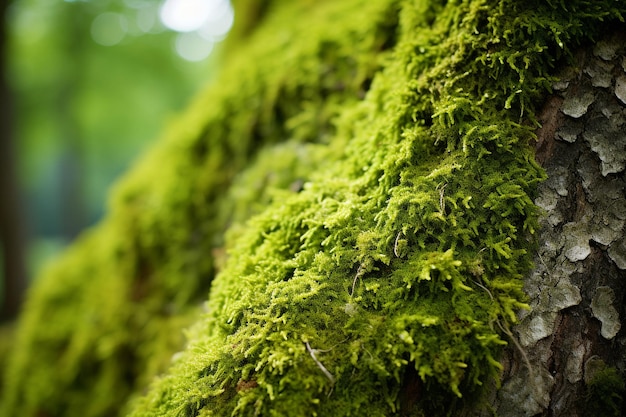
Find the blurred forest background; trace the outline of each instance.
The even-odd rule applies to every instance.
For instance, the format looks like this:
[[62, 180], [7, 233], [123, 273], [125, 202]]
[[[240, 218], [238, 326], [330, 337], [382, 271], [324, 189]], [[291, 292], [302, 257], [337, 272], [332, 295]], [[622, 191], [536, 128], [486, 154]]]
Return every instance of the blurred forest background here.
[[233, 10], [228, 0], [0, 0], [2, 19], [0, 42], [2, 81], [0, 96], [0, 243], [3, 249], [0, 253], [0, 322], [13, 318], [20, 301], [20, 292], [36, 274], [37, 270], [82, 231], [101, 217], [106, 206], [107, 189], [184, 105], [199, 86], [210, 81], [217, 55], [213, 52], [233, 24]]

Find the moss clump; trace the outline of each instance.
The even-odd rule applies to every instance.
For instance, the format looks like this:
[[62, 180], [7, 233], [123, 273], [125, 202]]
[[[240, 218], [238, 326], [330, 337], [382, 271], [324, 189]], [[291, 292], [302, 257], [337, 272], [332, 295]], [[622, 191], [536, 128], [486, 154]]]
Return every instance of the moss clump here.
[[586, 384], [585, 408], [591, 415], [606, 416], [618, 416], [622, 415], [624, 395], [626, 391], [626, 384], [615, 367], [604, 366], [597, 370]]
[[[496, 357], [503, 343], [498, 324], [515, 321], [515, 311], [525, 305], [520, 281], [529, 266], [537, 210], [530, 199], [543, 174], [533, 161], [534, 105], [549, 88], [551, 67], [570, 47], [592, 35], [598, 21], [620, 18], [616, 2], [376, 0], [245, 2], [261, 5], [238, 33], [242, 46], [229, 57], [215, 83], [116, 188], [107, 220], [79, 242], [40, 279], [30, 295], [8, 371], [0, 415], [115, 415], [132, 393], [139, 393], [181, 344], [177, 330], [193, 320], [188, 345], [145, 396], [132, 400], [132, 416], [327, 415], [450, 414], [500, 370]], [[206, 313], [198, 317], [198, 305], [212, 286]], [[229, 228], [228, 257], [220, 255], [225, 230]], [[225, 267], [214, 281], [214, 270], [222, 261]]]

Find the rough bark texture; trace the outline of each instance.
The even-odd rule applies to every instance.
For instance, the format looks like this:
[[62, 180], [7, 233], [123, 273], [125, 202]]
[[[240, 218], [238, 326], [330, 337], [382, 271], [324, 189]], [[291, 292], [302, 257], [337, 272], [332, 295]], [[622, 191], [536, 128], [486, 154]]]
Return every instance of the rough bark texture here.
[[537, 159], [546, 170], [549, 179], [541, 185], [536, 203], [543, 211], [535, 271], [526, 280], [525, 290], [529, 295], [531, 309], [515, 329], [519, 337], [519, 349], [509, 349], [504, 385], [495, 402], [499, 416], [558, 416], [625, 415], [622, 408], [623, 384], [619, 375], [623, 375], [626, 364], [626, 338], [621, 324], [626, 313], [624, 299], [626, 292], [626, 240], [625, 236], [626, 202], [625, 194], [626, 138], [626, 33], [620, 32], [581, 51], [575, 57], [576, 65], [565, 70], [539, 116], [543, 126], [538, 132]]

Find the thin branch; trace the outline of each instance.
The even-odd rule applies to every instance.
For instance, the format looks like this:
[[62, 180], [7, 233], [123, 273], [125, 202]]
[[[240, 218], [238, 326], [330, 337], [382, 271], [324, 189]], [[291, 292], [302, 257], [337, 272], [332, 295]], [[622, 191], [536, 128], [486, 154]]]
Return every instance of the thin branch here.
[[393, 250], [396, 257], [400, 258], [400, 254], [399, 256], [397, 249], [398, 243], [401, 233], [402, 232], [398, 232], [397, 236], [394, 243], [394, 247]]
[[[528, 370], [531, 383], [534, 388], [535, 380], [535, 376], [534, 369], [531, 364], [526, 352], [513, 334], [509, 327], [505, 322], [504, 326], [500, 321], [501, 320], [496, 320], [496, 322], [499, 327], [509, 338], [513, 343], [518, 351], [521, 355], [524, 362]], [[539, 393], [538, 388], [535, 388], [535, 393]]]
[[440, 197], [439, 200], [440, 209], [442, 214], [445, 214], [445, 189], [448, 184], [446, 182], [441, 188], [437, 187], [439, 190]]
[[494, 298], [491, 292], [486, 287], [474, 280], [472, 280], [474, 283], [485, 291], [487, 292], [490, 297], [493, 302], [494, 300]]
[[305, 345], [310, 355], [316, 364], [330, 381], [334, 386], [335, 380], [334, 376], [324, 367], [324, 366], [316, 357], [315, 353], [317, 350], [312, 349], [307, 341], [306, 343], [305, 341]]
[[354, 293], [357, 280], [361, 276], [362, 272], [362, 265], [360, 265], [356, 273], [354, 278], [350, 295], [350, 297], [352, 297]]

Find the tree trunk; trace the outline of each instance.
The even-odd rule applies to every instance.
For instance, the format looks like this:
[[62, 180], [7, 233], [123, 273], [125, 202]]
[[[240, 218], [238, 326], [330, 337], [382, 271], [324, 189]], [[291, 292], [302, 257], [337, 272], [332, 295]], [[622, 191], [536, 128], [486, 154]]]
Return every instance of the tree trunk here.
[[88, 223], [88, 219], [84, 188], [85, 167], [84, 158], [84, 142], [83, 133], [76, 113], [79, 106], [78, 101], [78, 94], [86, 69], [84, 63], [85, 42], [90, 42], [88, 35], [87, 17], [75, 11], [80, 4], [65, 3], [65, 11], [62, 15], [65, 27], [62, 42], [62, 54], [73, 63], [67, 66], [59, 80], [56, 92], [56, 115], [59, 127], [61, 156], [59, 160], [59, 186], [58, 191], [61, 214], [60, 223], [61, 236], [68, 242], [76, 238]]
[[506, 356], [503, 388], [493, 400], [499, 416], [616, 416], [625, 414], [622, 402], [624, 384], [620, 376], [626, 365], [626, 337], [621, 325], [626, 313], [624, 299], [626, 292], [626, 240], [625, 236], [626, 202], [625, 194], [626, 136], [626, 34], [620, 32], [576, 54], [575, 65], [565, 70], [539, 115], [543, 127], [538, 131], [537, 159], [547, 171], [548, 179], [540, 187], [536, 204], [543, 209], [535, 270], [526, 280], [525, 289], [529, 296], [531, 308], [515, 329], [519, 342], [518, 348], [510, 348]]
[[22, 218], [19, 201], [19, 188], [15, 170], [15, 163], [16, 155], [14, 147], [14, 139], [12, 127], [12, 115], [11, 96], [6, 73], [6, 33], [5, 16], [9, 0], [0, 0], [0, 7], [0, 239], [2, 272], [4, 277], [4, 284], [0, 293], [2, 297], [0, 304], [0, 322], [15, 318], [21, 305], [26, 284], [26, 269], [24, 263], [24, 236]]

